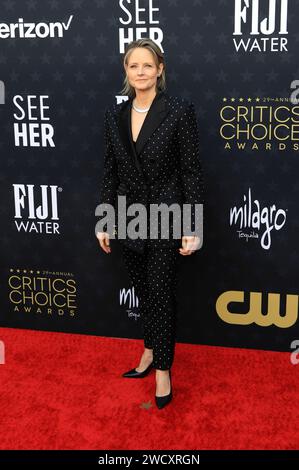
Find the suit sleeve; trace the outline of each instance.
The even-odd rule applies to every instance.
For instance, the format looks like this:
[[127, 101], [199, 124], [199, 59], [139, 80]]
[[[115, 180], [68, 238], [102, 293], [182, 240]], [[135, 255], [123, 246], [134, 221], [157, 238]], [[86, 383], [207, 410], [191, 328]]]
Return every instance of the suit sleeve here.
[[119, 183], [119, 179], [118, 179], [116, 162], [112, 145], [111, 135], [109, 125], [108, 115], [109, 111], [106, 109], [104, 116], [104, 164], [103, 175], [100, 190], [100, 204], [104, 203], [108, 203], [114, 206], [116, 197], [116, 191]]
[[[111, 204], [115, 210], [115, 205], [117, 192], [117, 188], [119, 183], [119, 179], [117, 173], [117, 168], [112, 142], [108, 116], [109, 112], [107, 108], [104, 114], [103, 139], [104, 137], [104, 163], [102, 181], [101, 180], [100, 191], [99, 204]], [[107, 232], [107, 225], [106, 230]]]
[[183, 235], [192, 235], [192, 233], [195, 229], [195, 204], [204, 204], [204, 188], [203, 175], [199, 149], [199, 135], [197, 122], [197, 118], [193, 102], [189, 102], [178, 122], [178, 140], [179, 152], [180, 170], [184, 199], [184, 203], [191, 204], [191, 232], [184, 232]]

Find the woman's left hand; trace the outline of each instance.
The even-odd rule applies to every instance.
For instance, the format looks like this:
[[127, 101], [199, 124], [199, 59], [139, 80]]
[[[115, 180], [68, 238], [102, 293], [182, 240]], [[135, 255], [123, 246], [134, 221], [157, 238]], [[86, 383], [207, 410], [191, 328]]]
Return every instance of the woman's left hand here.
[[198, 248], [200, 242], [200, 238], [196, 236], [183, 236], [182, 239], [182, 248], [179, 248], [179, 251], [181, 255], [186, 256], [184, 255], [189, 255], [195, 252]]

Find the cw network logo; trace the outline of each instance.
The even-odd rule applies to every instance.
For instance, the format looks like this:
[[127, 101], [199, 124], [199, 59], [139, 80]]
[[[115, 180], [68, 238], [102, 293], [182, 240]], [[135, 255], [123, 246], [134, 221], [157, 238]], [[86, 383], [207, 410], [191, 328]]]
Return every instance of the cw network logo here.
[[[232, 291], [224, 291], [218, 298], [216, 302], [216, 310], [218, 315], [224, 322], [229, 324], [244, 325], [256, 324], [262, 327], [267, 327], [274, 325], [280, 328], [288, 328], [294, 325], [298, 318], [298, 302], [299, 296], [294, 294], [286, 294], [284, 301], [285, 305], [284, 312], [281, 312], [281, 293], [246, 292], [246, 300], [244, 291]], [[266, 307], [263, 307], [263, 297], [267, 299]], [[233, 304], [232, 311], [230, 309], [230, 304]]]
[[67, 23], [61, 22], [51, 22], [47, 23], [43, 22], [36, 23], [28, 22], [24, 22], [24, 18], [19, 18], [17, 23], [0, 23], [0, 39], [15, 38], [31, 38], [29, 39], [35, 38], [60, 37], [64, 37], [64, 31], [67, 31], [70, 27], [74, 15], [70, 15]]

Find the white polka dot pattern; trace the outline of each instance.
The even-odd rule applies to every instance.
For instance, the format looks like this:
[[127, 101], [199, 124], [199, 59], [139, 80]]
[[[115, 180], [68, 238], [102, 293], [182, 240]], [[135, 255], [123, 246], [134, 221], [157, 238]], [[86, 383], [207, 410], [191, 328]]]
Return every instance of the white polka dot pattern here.
[[[195, 213], [194, 204], [199, 204], [204, 202], [204, 189], [201, 164], [199, 157], [199, 137], [196, 114], [194, 104], [190, 103], [183, 113], [179, 120], [177, 128], [177, 137], [180, 160], [180, 170], [184, 196], [184, 202], [191, 204], [191, 231], [194, 231], [195, 219]], [[186, 231], [184, 235], [188, 235]]]
[[[201, 164], [199, 156], [199, 138], [195, 108], [192, 102], [165, 94], [165, 104], [168, 111], [161, 123], [154, 130], [144, 144], [139, 156], [143, 177], [141, 175], [128, 148], [119, 133], [118, 118], [122, 105], [115, 104], [106, 110], [104, 122], [105, 149], [104, 162], [104, 172], [100, 196], [100, 202], [114, 205], [117, 213], [117, 194], [127, 194], [127, 206], [133, 203], [143, 203], [149, 209], [149, 204], [163, 202], [167, 204], [178, 203], [181, 207], [184, 202], [192, 205], [191, 234], [194, 229], [195, 219], [194, 203], [203, 203], [203, 194], [204, 190]], [[136, 290], [143, 324], [144, 342], [145, 347], [153, 349], [153, 367], [163, 370], [170, 369], [174, 358], [177, 303], [176, 295], [177, 283], [177, 262], [180, 255], [178, 251], [181, 241], [169, 239], [134, 240], [132, 244], [143, 241], [144, 253], [139, 253], [124, 244], [122, 247], [124, 259], [130, 279]]]
[[114, 205], [115, 204], [116, 192], [119, 182], [117, 167], [112, 140], [110, 132], [109, 116], [109, 112], [107, 109], [104, 116], [104, 169], [103, 173], [101, 189], [100, 194], [100, 203], [108, 203]]
[[[127, 205], [134, 203], [141, 203], [147, 206], [151, 203], [159, 204], [163, 202], [169, 204], [176, 202], [182, 207], [182, 203], [191, 203], [191, 234], [194, 229], [195, 223], [195, 215], [194, 204], [204, 202], [204, 189], [202, 169], [199, 153], [199, 136], [195, 108], [193, 103], [184, 99], [165, 94], [166, 105], [169, 111], [165, 118], [147, 140], [138, 157], [142, 168], [143, 178], [136, 167], [119, 134], [117, 123], [118, 114], [123, 104], [114, 104], [106, 109], [104, 121], [105, 150], [104, 161], [104, 171], [99, 202], [107, 202], [114, 205], [117, 210], [117, 190], [120, 186], [126, 188]], [[185, 231], [183, 235], [189, 235]]]
[[144, 346], [153, 350], [153, 367], [162, 370], [167, 370], [171, 368], [174, 358], [176, 334], [177, 306], [177, 300], [176, 293], [178, 281], [177, 272], [178, 265], [177, 264], [179, 255], [176, 249], [170, 247], [166, 248], [154, 247], [150, 245], [146, 245], [145, 252], [142, 254], [137, 253], [123, 245], [123, 254], [126, 267], [131, 281], [135, 288], [139, 301], [139, 310], [141, 315], [144, 341]]

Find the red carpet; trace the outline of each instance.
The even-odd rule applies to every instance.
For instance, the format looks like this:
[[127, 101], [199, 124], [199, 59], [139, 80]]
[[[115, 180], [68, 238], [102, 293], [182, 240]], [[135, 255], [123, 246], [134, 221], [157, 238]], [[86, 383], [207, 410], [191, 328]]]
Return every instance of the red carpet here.
[[[155, 376], [153, 370], [148, 377], [138, 380], [121, 378], [121, 373], [137, 365], [137, 360], [142, 351], [142, 341], [0, 328], [0, 340], [4, 341], [6, 350], [6, 363], [0, 366], [1, 379], [0, 394], [1, 416], [0, 425], [1, 449], [170, 449], [299, 449], [298, 367], [290, 364], [290, 353], [282, 353], [181, 344], [177, 344], [172, 376], [174, 397], [170, 405], [161, 410], [157, 409], [154, 402]], [[140, 406], [150, 400], [153, 406], [147, 409]]]

